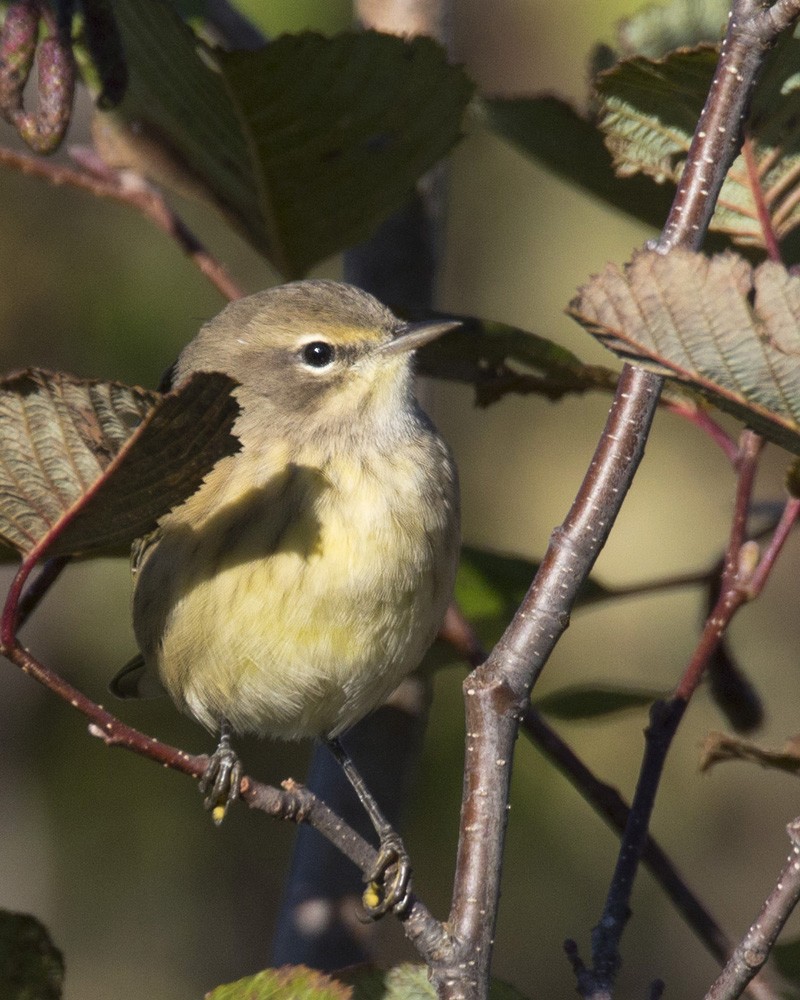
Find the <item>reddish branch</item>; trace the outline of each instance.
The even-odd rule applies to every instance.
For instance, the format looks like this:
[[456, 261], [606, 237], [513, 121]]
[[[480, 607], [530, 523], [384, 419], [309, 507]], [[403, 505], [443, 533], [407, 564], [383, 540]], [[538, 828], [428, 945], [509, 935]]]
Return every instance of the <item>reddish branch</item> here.
[[229, 300], [241, 297], [245, 294], [222, 265], [204, 246], [170, 207], [158, 190], [149, 185], [139, 176], [130, 172], [115, 172], [105, 166], [95, 153], [76, 152], [87, 169], [80, 170], [0, 147], [0, 164], [57, 185], [64, 185], [77, 188], [131, 207], [138, 211], [176, 242], [202, 273]]

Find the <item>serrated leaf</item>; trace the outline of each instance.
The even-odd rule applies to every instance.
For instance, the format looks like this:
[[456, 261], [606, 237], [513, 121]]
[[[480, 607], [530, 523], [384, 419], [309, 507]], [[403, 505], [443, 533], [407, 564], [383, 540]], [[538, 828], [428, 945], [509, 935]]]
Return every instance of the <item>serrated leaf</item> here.
[[[437, 993], [429, 981], [427, 967], [419, 964], [405, 963], [386, 970], [377, 969], [372, 966], [357, 966], [336, 972], [337, 979], [353, 986], [353, 1000], [436, 1000]], [[488, 1000], [524, 1000], [523, 995], [511, 986], [499, 980], [492, 979], [489, 987]]]
[[206, 1000], [351, 1000], [353, 993], [350, 987], [323, 973], [303, 966], [285, 966], [277, 969], [266, 969], [252, 976], [246, 977], [232, 983], [219, 986], [206, 995]]
[[666, 255], [640, 250], [623, 269], [611, 264], [582, 288], [569, 307], [570, 314], [600, 341], [621, 356], [686, 384], [761, 434], [794, 453], [800, 453], [800, 280], [789, 274], [782, 266], [768, 260], [755, 268], [731, 251], [710, 257], [680, 249]]
[[33, 916], [0, 910], [0, 997], [16, 1000], [61, 1000], [64, 974], [64, 962], [61, 952], [55, 947], [46, 928]]
[[230, 392], [236, 383], [220, 373], [198, 373], [176, 390], [163, 396], [115, 383], [100, 382], [32, 369], [3, 380], [0, 386], [0, 537], [26, 556], [36, 549], [39, 557], [81, 553], [91, 549], [126, 544], [153, 528], [158, 517], [193, 493], [218, 459], [240, 447], [230, 431], [239, 407]]
[[[717, 47], [701, 46], [694, 49], [677, 50], [659, 61], [640, 57], [626, 60], [598, 77], [596, 85], [599, 100], [598, 121], [620, 177], [643, 173], [660, 183], [668, 181], [676, 185], [682, 175], [693, 134], [718, 61]], [[796, 197], [800, 162], [800, 89], [796, 78], [800, 67], [800, 41], [786, 36], [771, 53], [755, 92], [747, 128], [758, 173], [758, 184], [776, 235], [780, 240], [800, 224], [800, 200]], [[736, 158], [723, 185], [710, 229], [727, 234], [739, 244], [764, 247], [764, 237], [758, 218], [752, 181], [743, 155]]]
[[662, 226], [670, 207], [673, 192], [658, 185], [648, 177], [642, 176], [623, 180], [615, 174], [611, 157], [596, 126], [577, 112], [571, 105], [557, 97], [546, 95], [537, 97], [491, 98], [476, 103], [486, 125], [525, 154], [566, 180], [581, 187], [588, 193], [620, 210], [657, 228]]
[[472, 94], [472, 84], [462, 69], [447, 64], [445, 51], [430, 38], [403, 39], [374, 32], [350, 33], [328, 38], [311, 32], [281, 37], [257, 52], [218, 53], [220, 67], [249, 145], [273, 264], [287, 277], [300, 277], [315, 263], [372, 234], [378, 223], [407, 200], [417, 179], [450, 150], [460, 136], [463, 111]]
[[581, 393], [593, 390], [614, 392], [618, 374], [603, 366], [587, 365], [581, 362], [576, 355], [550, 340], [506, 324], [469, 317], [451, 317], [461, 319], [460, 327], [423, 347], [418, 354], [418, 369], [423, 375], [474, 385], [478, 405], [490, 405], [512, 392], [522, 394], [535, 393], [556, 401], [568, 393]]
[[385, 970], [367, 965], [356, 966], [337, 972], [337, 978], [353, 987], [353, 1000], [436, 1000], [436, 991], [428, 980], [427, 967], [418, 964], [407, 963]]
[[[261, 252], [268, 253], [269, 248], [249, 152], [232, 104], [221, 77], [201, 54], [201, 42], [170, 6], [162, 0], [128, 0], [113, 7], [126, 59], [129, 77], [124, 99], [112, 112], [96, 112], [93, 128], [101, 153], [112, 166], [136, 168], [157, 182], [183, 193], [203, 197], [213, 202]], [[82, 67], [92, 81], [91, 69], [84, 53]]]
[[573, 721], [595, 719], [650, 705], [663, 696], [664, 692], [651, 689], [616, 688], [607, 686], [587, 684], [573, 686], [556, 691], [535, 700], [534, 705], [540, 712], [558, 719]]
[[766, 768], [774, 769], [796, 773], [800, 772], [800, 737], [796, 736], [789, 740], [780, 748], [769, 748], [744, 738], [719, 732], [711, 731], [706, 737], [703, 743], [700, 764], [701, 770], [706, 770], [718, 762], [735, 760], [756, 763]]

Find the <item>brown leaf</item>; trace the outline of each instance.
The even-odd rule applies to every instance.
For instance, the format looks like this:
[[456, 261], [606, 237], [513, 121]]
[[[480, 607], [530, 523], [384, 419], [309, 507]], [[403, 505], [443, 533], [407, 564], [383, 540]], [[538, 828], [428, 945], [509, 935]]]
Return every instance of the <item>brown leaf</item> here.
[[166, 396], [116, 383], [80, 379], [60, 373], [29, 370], [0, 382], [0, 537], [24, 555], [55, 556], [126, 544], [154, 527], [158, 517], [193, 493], [216, 461], [240, 446], [230, 431], [239, 408], [231, 394], [234, 381], [218, 373], [200, 373]]
[[716, 731], [712, 731], [707, 735], [702, 747], [700, 764], [701, 770], [707, 770], [713, 765], [722, 761], [741, 760], [752, 762], [765, 767], [797, 773], [800, 769], [800, 735], [792, 737], [779, 749], [768, 749], [755, 742]]
[[800, 455], [800, 278], [791, 275], [780, 265], [769, 260], [755, 268], [732, 251], [710, 257], [677, 248], [666, 255], [647, 250], [638, 252], [624, 269], [612, 264], [581, 289], [568, 308], [571, 315], [604, 344], [619, 355], [689, 386], [769, 439]]

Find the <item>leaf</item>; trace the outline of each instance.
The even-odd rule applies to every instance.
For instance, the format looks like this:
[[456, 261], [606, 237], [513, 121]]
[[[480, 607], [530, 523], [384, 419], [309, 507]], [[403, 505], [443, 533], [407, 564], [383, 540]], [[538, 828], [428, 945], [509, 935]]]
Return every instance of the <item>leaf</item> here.
[[447, 64], [445, 51], [430, 38], [402, 39], [369, 31], [326, 38], [311, 32], [281, 37], [259, 51], [218, 53], [219, 65], [249, 145], [272, 262], [287, 277], [300, 277], [315, 263], [372, 234], [379, 222], [407, 201], [417, 179], [443, 157], [461, 136], [461, 119], [474, 87], [462, 69]]
[[796, 736], [786, 741], [781, 749], [765, 748], [758, 743], [712, 730], [706, 737], [702, 747], [700, 765], [701, 770], [707, 770], [713, 765], [723, 761], [739, 760], [756, 763], [766, 768], [774, 769], [796, 773], [800, 772], [800, 736]]
[[792, 276], [780, 265], [768, 260], [755, 268], [731, 251], [710, 258], [677, 248], [666, 255], [640, 250], [622, 270], [612, 263], [583, 287], [570, 305], [569, 313], [608, 348], [623, 357], [690, 386], [764, 436], [792, 452], [800, 454], [800, 278]]
[[[550, 340], [505, 324], [468, 317], [454, 317], [450, 313], [447, 318], [459, 318], [462, 326], [425, 346], [419, 353], [419, 370], [423, 375], [475, 385], [477, 405], [487, 406], [511, 392], [523, 394], [536, 393], [555, 401], [570, 392], [579, 393], [594, 390], [613, 392], [617, 381], [617, 373], [605, 367], [584, 364], [574, 354]], [[515, 363], [533, 371], [520, 371]]]
[[35, 549], [37, 558], [75, 553], [127, 543], [153, 529], [158, 517], [193, 493], [216, 461], [240, 447], [230, 431], [239, 408], [231, 393], [234, 381], [218, 373], [198, 373], [178, 389], [163, 396], [115, 383], [100, 382], [32, 369], [0, 381], [0, 537], [28, 557]]
[[[164, 0], [128, 0], [113, 6], [128, 69], [128, 83], [123, 101], [111, 113], [96, 112], [93, 124], [94, 137], [104, 158], [111, 166], [136, 168], [155, 181], [183, 193], [210, 200], [240, 229], [260, 252], [269, 253], [269, 245], [259, 207], [258, 194], [247, 145], [232, 104], [221, 77], [201, 54], [201, 42]], [[84, 50], [79, 45], [77, 52], [84, 75], [96, 92], [100, 87]]]
[[[206, 1000], [351, 1000], [436, 1000], [436, 991], [428, 981], [427, 966], [408, 963], [384, 970], [369, 965], [356, 965], [336, 972], [336, 978], [303, 966], [285, 966], [278, 969], [268, 969], [230, 984], [218, 987], [206, 995]], [[524, 1000], [523, 996], [512, 987], [498, 980], [492, 980], [489, 991], [489, 1000]]]
[[[668, 181], [676, 185], [682, 174], [695, 127], [702, 110], [718, 59], [717, 47], [703, 46], [692, 49], [678, 50], [659, 60], [636, 57], [622, 62], [597, 78], [598, 122], [614, 161], [615, 170], [623, 177], [644, 173], [660, 183]], [[800, 168], [800, 89], [797, 72], [800, 67], [800, 41], [786, 36], [771, 53], [755, 92], [747, 128], [757, 169], [759, 186], [777, 237], [781, 240], [800, 224], [800, 199], [796, 196]], [[745, 159], [740, 155], [732, 166], [723, 185], [711, 226], [712, 230], [725, 233], [739, 243], [764, 248], [764, 239]]]
[[[462, 549], [456, 580], [455, 597], [464, 615], [480, 633], [487, 644], [497, 639], [521, 603], [538, 569], [538, 563], [525, 559], [464, 545]], [[590, 578], [582, 585], [577, 604], [587, 603], [613, 597], [613, 593]]]
[[64, 974], [64, 963], [62, 954], [54, 945], [46, 928], [33, 916], [0, 910], [0, 997], [16, 1000], [61, 1000]]
[[779, 943], [773, 946], [770, 955], [781, 975], [796, 985], [800, 982], [800, 939], [791, 942]]
[[616, 208], [657, 228], [662, 226], [671, 205], [672, 191], [661, 187], [644, 175], [623, 180], [615, 174], [610, 154], [597, 127], [560, 98], [546, 95], [537, 97], [491, 98], [476, 102], [478, 112], [487, 126], [526, 155], [534, 159], [563, 179], [579, 186], [587, 192]]
[[586, 684], [573, 686], [556, 691], [534, 700], [534, 705], [540, 712], [558, 719], [571, 721], [595, 719], [648, 705], [663, 697], [664, 692], [650, 689], [615, 688], [599, 685]]
[[232, 983], [219, 986], [206, 995], [206, 1000], [349, 1000], [353, 995], [351, 988], [339, 982], [330, 976], [303, 966], [286, 966], [276, 969], [266, 969], [252, 976], [246, 977]]
[[624, 56], [643, 55], [656, 60], [674, 49], [718, 41], [723, 35], [730, 6], [730, 0], [670, 0], [670, 3], [655, 3], [648, 5], [631, 17], [623, 20], [617, 25], [617, 47]]

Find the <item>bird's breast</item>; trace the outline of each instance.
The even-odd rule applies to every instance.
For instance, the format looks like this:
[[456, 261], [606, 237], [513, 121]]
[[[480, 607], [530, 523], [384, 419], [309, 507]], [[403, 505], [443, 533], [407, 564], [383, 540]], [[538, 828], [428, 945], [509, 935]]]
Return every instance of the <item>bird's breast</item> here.
[[[420, 660], [439, 627], [451, 591], [457, 548], [457, 502], [454, 472], [445, 448], [434, 436], [353, 458], [346, 455], [294, 452], [292, 463], [265, 463], [272, 472], [259, 480], [257, 458], [251, 451], [237, 469], [234, 455], [221, 482], [211, 480], [196, 496], [192, 518], [167, 520], [161, 539], [139, 573], [135, 602], [136, 629], [146, 660], [154, 661], [172, 698], [211, 729], [225, 716], [236, 729], [289, 738], [340, 732], [376, 706]], [[197, 518], [204, 508], [201, 493], [209, 487], [215, 513]], [[259, 485], [241, 490], [241, 475]]]

